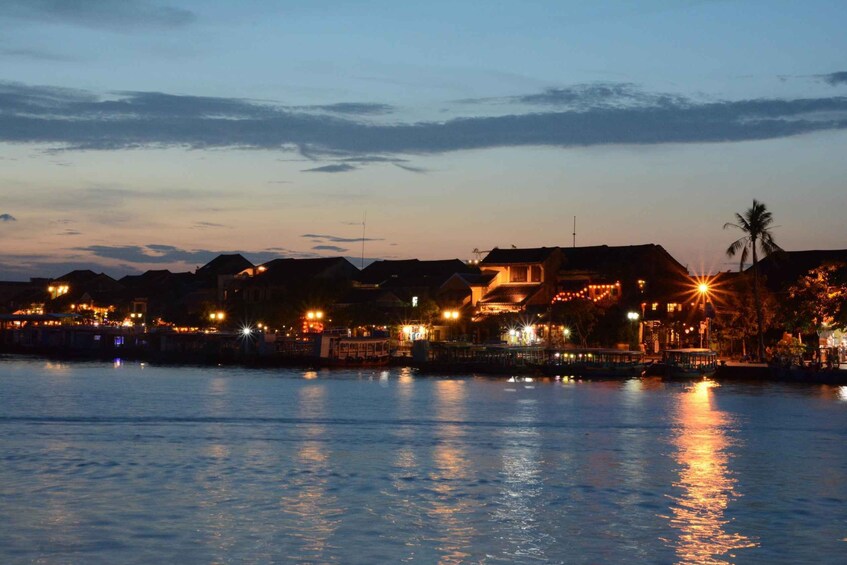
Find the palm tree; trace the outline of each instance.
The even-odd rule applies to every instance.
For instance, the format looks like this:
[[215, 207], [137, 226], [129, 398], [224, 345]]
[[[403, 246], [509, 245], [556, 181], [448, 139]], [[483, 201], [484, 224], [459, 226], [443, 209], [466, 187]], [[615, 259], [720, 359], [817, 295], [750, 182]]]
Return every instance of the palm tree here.
[[741, 230], [745, 235], [731, 244], [726, 251], [728, 257], [733, 257], [740, 252], [740, 270], [743, 270], [744, 264], [752, 255], [753, 286], [754, 306], [756, 311], [758, 348], [758, 359], [762, 360], [764, 356], [763, 323], [763, 314], [758, 282], [758, 254], [760, 250], [763, 257], [782, 250], [774, 241], [770, 230], [773, 223], [773, 217], [764, 204], [754, 199], [752, 207], [745, 211], [743, 215], [735, 213], [736, 223], [725, 223], [724, 228], [732, 227]]

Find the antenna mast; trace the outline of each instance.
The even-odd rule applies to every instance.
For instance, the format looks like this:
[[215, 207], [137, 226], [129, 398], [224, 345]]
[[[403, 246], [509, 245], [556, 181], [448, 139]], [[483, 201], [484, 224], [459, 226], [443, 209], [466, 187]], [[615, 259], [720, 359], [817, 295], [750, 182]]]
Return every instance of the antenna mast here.
[[362, 228], [363, 227], [362, 235], [361, 248], [361, 258], [360, 269], [364, 269], [364, 262], [365, 244], [366, 222], [366, 209], [363, 216]]
[[573, 246], [575, 249], [576, 245], [576, 216], [574, 216], [573, 221]]

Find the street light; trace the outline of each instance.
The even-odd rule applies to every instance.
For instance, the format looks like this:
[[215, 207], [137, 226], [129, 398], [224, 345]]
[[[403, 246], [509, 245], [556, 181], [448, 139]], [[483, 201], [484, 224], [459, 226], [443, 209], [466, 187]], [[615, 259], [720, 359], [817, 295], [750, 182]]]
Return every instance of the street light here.
[[308, 310], [305, 315], [305, 319], [303, 323], [303, 333], [322, 333], [324, 329], [322, 320], [324, 317], [324, 312], [320, 310]]
[[634, 329], [634, 323], [638, 321], [640, 316], [638, 312], [632, 311], [627, 312], [627, 317], [630, 322], [630, 329], [631, 327], [630, 333], [633, 334], [633, 341], [637, 337], [639, 344], [641, 339], [640, 332], [639, 330], [639, 335], [634, 334], [633, 327]]
[[[450, 322], [454, 322], [458, 320], [460, 316], [459, 310], [444, 310], [442, 313], [442, 317], [445, 321]], [[451, 332], [448, 328], [448, 337]]]
[[[703, 314], [706, 321], [705, 336], [706, 334], [706, 346], [710, 348], [710, 323], [711, 319], [708, 312], [709, 296], [711, 288], [707, 280], [704, 279], [699, 282], [697, 286], [697, 291], [703, 299]], [[701, 341], [700, 346], [702, 349], [703, 345], [703, 335], [701, 332], [700, 337]]]

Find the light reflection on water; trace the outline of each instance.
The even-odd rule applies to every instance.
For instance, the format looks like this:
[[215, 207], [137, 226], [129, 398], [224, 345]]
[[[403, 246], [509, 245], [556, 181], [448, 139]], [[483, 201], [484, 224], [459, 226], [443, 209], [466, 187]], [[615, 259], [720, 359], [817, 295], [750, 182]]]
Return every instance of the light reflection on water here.
[[324, 424], [316, 423], [326, 417], [326, 385], [316, 383], [301, 388], [299, 392], [298, 415], [304, 422], [301, 426], [300, 448], [297, 452], [294, 466], [297, 471], [280, 499], [280, 509], [284, 515], [290, 515], [292, 523], [300, 524], [299, 532], [292, 539], [294, 547], [290, 556], [296, 562], [328, 562], [334, 548], [327, 543], [338, 526], [342, 511], [335, 496], [327, 492], [328, 456], [324, 443], [327, 430]]
[[458, 380], [440, 380], [435, 383], [435, 418], [440, 422], [435, 432], [437, 440], [432, 453], [433, 467], [431, 475], [435, 495], [431, 500], [430, 516], [438, 526], [438, 533], [435, 537], [440, 556], [439, 563], [460, 563], [469, 557], [467, 550], [474, 533], [472, 521], [467, 519], [471, 502], [460, 493], [461, 484], [468, 479], [469, 466], [462, 448], [466, 441], [464, 427], [457, 422], [465, 422], [466, 381]]
[[732, 425], [730, 416], [712, 406], [712, 396], [715, 383], [710, 381], [700, 381], [678, 396], [678, 407], [675, 416], [677, 426], [673, 443], [677, 449], [674, 457], [680, 466], [679, 480], [673, 484], [682, 491], [671, 507], [670, 525], [678, 532], [675, 545], [681, 563], [698, 563], [719, 564], [730, 563], [736, 549], [756, 547], [757, 543], [746, 536], [732, 530], [736, 527], [726, 516], [727, 507], [740, 495], [735, 489], [737, 480], [729, 470], [729, 460], [738, 440], [731, 439], [727, 432]]
[[143, 367], [133, 365], [0, 361], [0, 562], [140, 562], [221, 563], [233, 562], [446, 563], [624, 563], [841, 562], [847, 529], [847, 408], [844, 387], [678, 383], [649, 379], [598, 383], [574, 379], [424, 378], [409, 370], [313, 371]]
[[495, 523], [499, 525], [498, 534], [505, 542], [509, 560], [546, 560], [545, 547], [556, 542], [552, 537], [542, 531], [541, 525], [546, 517], [539, 515], [540, 499], [543, 492], [540, 435], [538, 427], [538, 400], [534, 398], [525, 398], [518, 401], [513, 415], [503, 415], [507, 425], [503, 428], [501, 454], [503, 479], [498, 502], [498, 507], [494, 514]]

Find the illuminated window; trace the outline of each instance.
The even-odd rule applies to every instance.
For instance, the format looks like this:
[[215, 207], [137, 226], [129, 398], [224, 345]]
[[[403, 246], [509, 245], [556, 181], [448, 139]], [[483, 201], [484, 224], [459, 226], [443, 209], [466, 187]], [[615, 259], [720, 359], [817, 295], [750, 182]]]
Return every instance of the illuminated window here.
[[680, 306], [676, 303], [668, 303], [667, 306], [667, 312], [672, 313], [678, 310]]
[[541, 282], [542, 278], [542, 271], [541, 266], [537, 265], [533, 265], [530, 269], [531, 279], [530, 277], [531, 282]]
[[652, 302], [651, 309], [653, 311], [657, 311], [658, 309], [659, 303], [655, 302], [653, 304]]
[[528, 266], [512, 266], [510, 269], [510, 282], [527, 282], [528, 278]]

